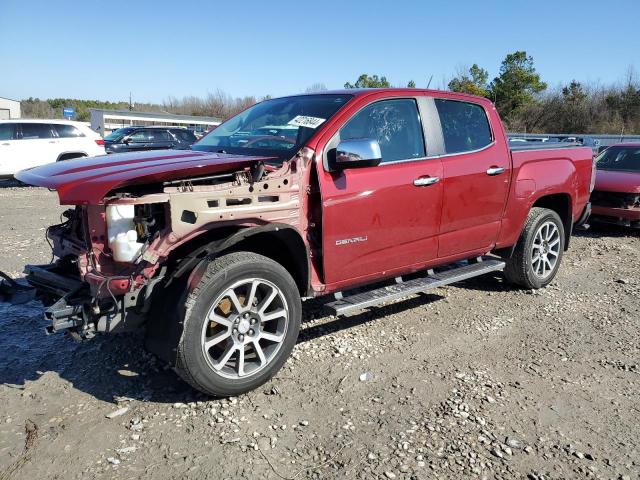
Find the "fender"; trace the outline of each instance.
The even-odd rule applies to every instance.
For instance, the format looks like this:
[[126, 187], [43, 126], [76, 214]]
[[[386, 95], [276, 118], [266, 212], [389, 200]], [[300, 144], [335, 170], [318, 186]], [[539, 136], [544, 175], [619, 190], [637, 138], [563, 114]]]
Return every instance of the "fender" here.
[[[305, 254], [305, 267], [298, 280], [302, 293], [306, 295], [309, 290], [311, 282], [311, 272], [309, 248], [303, 240], [298, 230], [287, 224], [271, 223], [265, 225], [241, 228], [229, 236], [222, 239], [214, 240], [196, 249], [183, 259], [171, 275], [172, 278], [178, 278], [190, 271], [187, 281], [188, 291], [192, 290], [197, 286], [205, 272], [207, 264], [221, 252], [228, 250], [242, 242], [258, 235], [279, 232], [285, 232], [289, 235], [294, 235], [290, 239], [296, 238], [299, 242], [298, 247], [292, 245], [292, 249], [303, 247]], [[283, 239], [284, 243], [288, 241]]]

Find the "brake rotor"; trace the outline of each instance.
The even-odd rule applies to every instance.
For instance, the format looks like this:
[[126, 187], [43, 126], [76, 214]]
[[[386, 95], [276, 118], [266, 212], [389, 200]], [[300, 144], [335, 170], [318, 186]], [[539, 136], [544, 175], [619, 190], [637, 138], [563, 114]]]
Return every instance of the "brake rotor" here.
[[[232, 302], [228, 297], [224, 297], [218, 304], [217, 308], [225, 317], [229, 316], [232, 310]], [[215, 328], [220, 324], [212, 320], [209, 323], [207, 333], [208, 336], [213, 336]], [[238, 299], [241, 305], [245, 305], [246, 295], [239, 295]]]

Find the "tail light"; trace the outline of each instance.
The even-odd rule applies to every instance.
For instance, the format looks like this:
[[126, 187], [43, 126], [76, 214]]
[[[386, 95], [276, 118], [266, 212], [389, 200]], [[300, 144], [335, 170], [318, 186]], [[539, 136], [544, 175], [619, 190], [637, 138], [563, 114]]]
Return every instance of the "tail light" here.
[[595, 186], [597, 165], [597, 163], [595, 157], [592, 161], [592, 168], [591, 177], [590, 188], [589, 193], [593, 192]]
[[95, 141], [97, 145], [102, 146], [106, 145], [105, 144], [105, 141], [102, 139], [96, 139]]

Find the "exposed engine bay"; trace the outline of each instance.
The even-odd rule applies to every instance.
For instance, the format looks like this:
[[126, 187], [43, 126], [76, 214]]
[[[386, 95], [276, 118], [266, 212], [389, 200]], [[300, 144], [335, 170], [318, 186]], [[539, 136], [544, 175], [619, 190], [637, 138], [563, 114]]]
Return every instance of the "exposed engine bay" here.
[[[128, 187], [110, 192], [100, 205], [83, 205], [64, 211], [62, 223], [47, 228], [46, 234], [55, 261], [47, 265], [28, 265], [25, 269], [27, 281], [34, 287], [46, 307], [45, 317], [51, 321], [46, 332], [68, 331], [77, 339], [89, 339], [97, 332], [130, 331], [143, 324], [150, 309], [153, 290], [173, 275], [186, 272], [185, 259], [192, 250], [216, 240], [228, 240], [229, 234], [240, 229], [273, 225], [284, 225], [306, 229], [308, 221], [300, 218], [300, 179], [307, 169], [298, 167], [308, 163], [314, 152], [307, 150], [278, 168], [259, 163], [238, 171]], [[181, 254], [172, 256], [178, 249]]]

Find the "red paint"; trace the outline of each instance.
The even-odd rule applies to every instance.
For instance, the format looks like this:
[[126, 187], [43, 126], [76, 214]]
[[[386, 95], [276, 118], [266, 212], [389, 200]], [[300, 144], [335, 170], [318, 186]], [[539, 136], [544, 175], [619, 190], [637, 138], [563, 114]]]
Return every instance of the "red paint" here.
[[594, 190], [611, 192], [632, 193], [640, 193], [640, 172], [633, 172], [606, 170], [597, 170], [595, 187]]
[[592, 216], [598, 216], [609, 217], [628, 220], [631, 221], [640, 221], [640, 208], [636, 207], [628, 208], [622, 208], [608, 207], [596, 205], [592, 205]]
[[[329, 292], [486, 253], [496, 248], [509, 247], [516, 243], [531, 207], [543, 196], [561, 194], [568, 198], [574, 223], [578, 220], [588, 200], [592, 166], [592, 151], [588, 148], [565, 148], [510, 152], [500, 118], [492, 103], [486, 99], [458, 93], [409, 89], [355, 91], [356, 97], [321, 129], [307, 144], [317, 152], [316, 161], [323, 203], [323, 261], [324, 283], [313, 286], [316, 291]], [[460, 154], [334, 173], [326, 172], [322, 164], [322, 153], [330, 139], [350, 117], [367, 104], [392, 97], [415, 97], [420, 95], [477, 103], [484, 107], [494, 134], [495, 144], [478, 152]], [[420, 188], [412, 186], [413, 179], [425, 175], [440, 176], [442, 180], [435, 186]], [[365, 237], [367, 241], [336, 245], [336, 240]], [[505, 172], [496, 176], [488, 176], [485, 171], [491, 167], [503, 167]]]
[[160, 182], [184, 178], [190, 176], [201, 176], [242, 169], [258, 161], [267, 159], [267, 157], [253, 157], [204, 152], [167, 150], [168, 151], [152, 151], [134, 152], [93, 157], [64, 162], [53, 163], [19, 172], [15, 177], [24, 183], [57, 189], [61, 204], [89, 205], [102, 203], [105, 196], [114, 189], [127, 186]]

